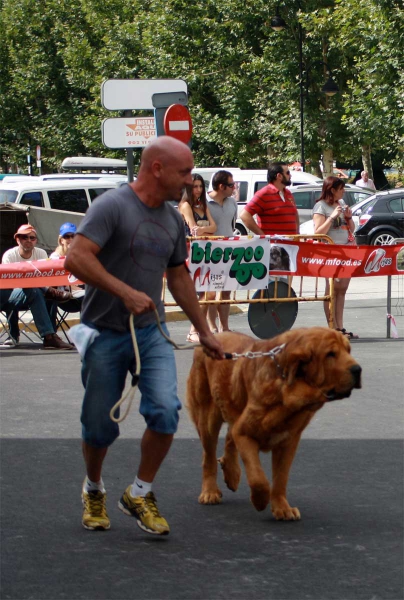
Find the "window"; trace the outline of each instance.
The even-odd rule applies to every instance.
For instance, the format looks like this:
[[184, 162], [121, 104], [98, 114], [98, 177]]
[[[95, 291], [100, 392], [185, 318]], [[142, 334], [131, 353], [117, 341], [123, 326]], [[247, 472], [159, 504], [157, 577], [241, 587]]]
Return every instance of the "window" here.
[[15, 202], [18, 192], [13, 190], [7, 190], [1, 189], [0, 192], [0, 203], [11, 202]]
[[39, 192], [30, 192], [24, 193], [21, 197], [20, 203], [26, 205], [40, 207], [44, 207], [44, 202], [42, 192], [37, 191]]
[[297, 192], [293, 193], [293, 195], [296, 205], [298, 209], [311, 209], [312, 207], [311, 201], [312, 195], [312, 193], [308, 191], [303, 192], [302, 190], [301, 192]]
[[247, 202], [247, 197], [248, 183], [246, 182], [239, 182], [235, 181], [236, 184], [233, 195], [238, 203], [243, 202]]
[[105, 192], [108, 191], [109, 188], [91, 188], [93, 189], [88, 189], [91, 201], [95, 200], [96, 198]]
[[258, 191], [267, 186], [268, 184], [267, 180], [262, 182], [256, 182], [254, 186], [254, 194]]
[[389, 203], [390, 208], [392, 212], [396, 213], [399, 212], [403, 212], [403, 199], [399, 197], [399, 198], [392, 199]]
[[66, 190], [47, 191], [51, 208], [64, 211], [68, 211], [81, 213], [85, 213], [88, 208], [88, 202], [86, 193], [84, 189], [70, 189]]
[[357, 192], [349, 191], [345, 191], [343, 196], [344, 200], [348, 206], [352, 206], [357, 203], [365, 199], [371, 195], [372, 194]]

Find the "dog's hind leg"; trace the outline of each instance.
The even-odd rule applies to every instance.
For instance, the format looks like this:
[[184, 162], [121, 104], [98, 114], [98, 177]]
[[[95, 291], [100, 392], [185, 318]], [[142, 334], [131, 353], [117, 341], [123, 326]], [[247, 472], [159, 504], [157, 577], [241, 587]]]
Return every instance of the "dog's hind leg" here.
[[240, 481], [241, 473], [241, 469], [239, 463], [239, 457], [237, 449], [233, 439], [230, 426], [226, 436], [224, 454], [218, 461], [223, 471], [224, 480], [228, 488], [233, 491], [237, 490]]
[[220, 410], [212, 404], [205, 410], [201, 410], [198, 421], [198, 431], [203, 447], [203, 461], [202, 466], [203, 470], [202, 481], [202, 489], [198, 501], [202, 504], [217, 504], [221, 502], [222, 494], [217, 484], [217, 459], [216, 455], [218, 436], [223, 422]]

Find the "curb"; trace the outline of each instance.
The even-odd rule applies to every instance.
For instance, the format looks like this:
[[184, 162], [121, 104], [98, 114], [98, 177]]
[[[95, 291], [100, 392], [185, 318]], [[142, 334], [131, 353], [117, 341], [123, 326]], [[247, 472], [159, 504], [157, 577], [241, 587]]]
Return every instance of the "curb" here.
[[[172, 322], [189, 321], [187, 315], [181, 310], [176, 309], [171, 311], [166, 311], [165, 315], [166, 317], [165, 322]], [[240, 307], [236, 305], [232, 305], [230, 308], [230, 315], [239, 314], [244, 312]], [[66, 318], [66, 322], [68, 323], [69, 327], [71, 327], [80, 323], [80, 319], [76, 317], [74, 318]], [[20, 323], [20, 330], [28, 331], [30, 330], [37, 331], [35, 324], [30, 322], [29, 327], [25, 326], [24, 328]], [[4, 331], [4, 326], [0, 324], [0, 332]]]

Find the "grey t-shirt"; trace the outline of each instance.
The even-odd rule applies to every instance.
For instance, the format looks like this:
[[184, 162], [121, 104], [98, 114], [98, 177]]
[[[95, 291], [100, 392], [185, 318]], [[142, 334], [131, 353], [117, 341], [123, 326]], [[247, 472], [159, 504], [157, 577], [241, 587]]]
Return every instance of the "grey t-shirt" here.
[[[344, 217], [344, 213], [342, 212], [340, 217], [332, 224], [327, 234], [336, 244], [348, 244], [349, 229], [348, 224]], [[312, 215], [317, 214], [323, 215], [326, 219], [331, 216], [334, 211], [335, 207], [330, 206], [327, 202], [321, 200], [316, 203], [313, 209]]]
[[[109, 190], [93, 202], [78, 228], [78, 232], [97, 244], [101, 249], [97, 257], [108, 272], [138, 291], [146, 293], [155, 303], [161, 320], [164, 321], [164, 306], [161, 300], [163, 274], [167, 268], [178, 266], [186, 260], [187, 254], [184, 225], [181, 215], [167, 202], [156, 208], [150, 208], [143, 203], [128, 184], [118, 189]], [[90, 285], [86, 285], [86, 293], [83, 301], [82, 322], [119, 331], [127, 331], [129, 324], [129, 312], [120, 299]], [[157, 321], [153, 311], [135, 317], [134, 323], [136, 327], [144, 327]]]
[[222, 206], [208, 195], [207, 194], [208, 206], [217, 227], [216, 232], [212, 235], [229, 237], [233, 236], [234, 224], [237, 217], [237, 203], [233, 197], [229, 197], [225, 199]]

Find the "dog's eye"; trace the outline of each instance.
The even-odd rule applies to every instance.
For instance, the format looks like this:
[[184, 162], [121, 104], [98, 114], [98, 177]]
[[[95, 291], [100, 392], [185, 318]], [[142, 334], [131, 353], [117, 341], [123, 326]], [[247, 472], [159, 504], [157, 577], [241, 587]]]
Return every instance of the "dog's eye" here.
[[334, 358], [336, 357], [336, 353], [332, 351], [328, 352], [326, 356], [329, 357]]

